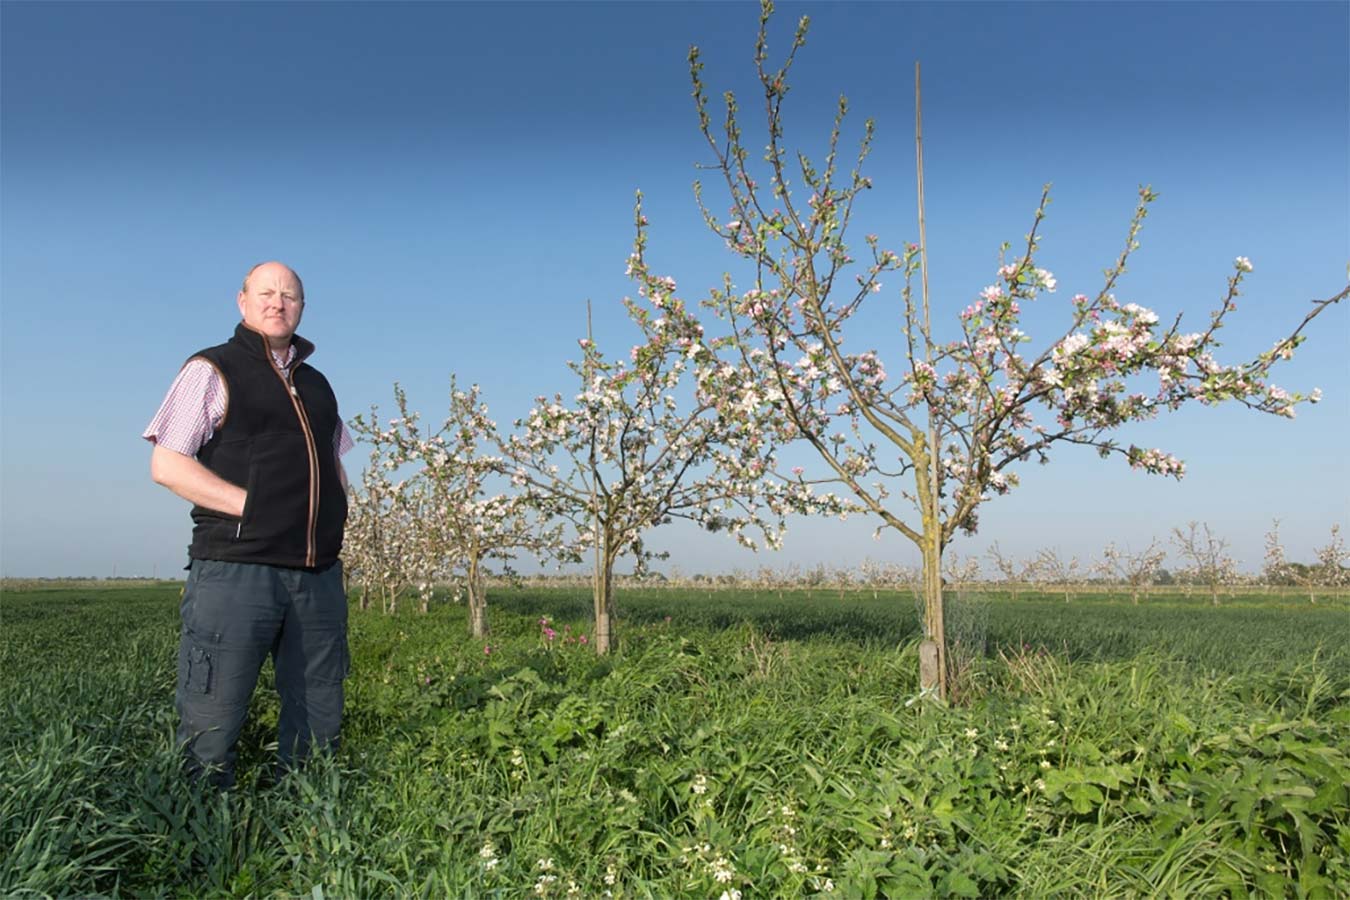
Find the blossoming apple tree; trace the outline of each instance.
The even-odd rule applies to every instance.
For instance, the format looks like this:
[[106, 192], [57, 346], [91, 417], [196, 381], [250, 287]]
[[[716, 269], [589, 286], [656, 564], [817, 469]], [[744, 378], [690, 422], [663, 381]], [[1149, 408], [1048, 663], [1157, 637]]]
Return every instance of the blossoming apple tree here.
[[1117, 547], [1113, 541], [1104, 548], [1102, 560], [1095, 566], [1097, 572], [1106, 579], [1125, 583], [1129, 585], [1133, 604], [1138, 605], [1141, 590], [1155, 581], [1166, 557], [1166, 551], [1154, 538], [1144, 550], [1133, 551], [1127, 546], [1123, 549]]
[[1077, 557], [1065, 556], [1057, 547], [1047, 547], [1039, 550], [1030, 567], [1032, 583], [1043, 592], [1052, 584], [1062, 589], [1065, 603], [1070, 602], [1074, 586], [1082, 581], [1084, 572]]
[[774, 452], [761, 419], [766, 408], [752, 367], [738, 358], [728, 361], [677, 292], [674, 279], [650, 273], [645, 260], [646, 224], [639, 195], [635, 213], [636, 238], [627, 273], [637, 284], [638, 300], [625, 297], [624, 306], [642, 338], [623, 360], [606, 357], [589, 336], [579, 341], [584, 359], [568, 364], [580, 380], [580, 390], [573, 399], [540, 397], [514, 433], [498, 443], [506, 467], [524, 500], [545, 514], [570, 521], [572, 538], [555, 551], [559, 558], [593, 556], [594, 646], [599, 654], [612, 650], [615, 620], [613, 578], [616, 561], [629, 554], [640, 571], [651, 557], [643, 541], [649, 529], [682, 518], [711, 531], [725, 531], [745, 547], [779, 546], [786, 512], [803, 508], [818, 512], [843, 512], [849, 505], [830, 493], [817, 494], [804, 478], [779, 476]]
[[[726, 92], [723, 124], [714, 126], [697, 47], [689, 55], [696, 110], [717, 172], [729, 195], [729, 215], [721, 220], [696, 191], [707, 224], [743, 262], [749, 274], [742, 291], [730, 279], [709, 300], [730, 324], [754, 393], [774, 411], [778, 440], [803, 440], [815, 449], [826, 476], [843, 484], [859, 505], [920, 548], [924, 570], [925, 689], [943, 693], [942, 554], [958, 532], [974, 533], [981, 503], [1018, 486], [1017, 467], [1029, 461], [1046, 462], [1054, 445], [1081, 445], [1146, 472], [1181, 478], [1185, 464], [1163, 450], [1121, 443], [1115, 436], [1121, 427], [1191, 403], [1234, 402], [1288, 418], [1306, 397], [1268, 383], [1271, 366], [1292, 355], [1308, 322], [1350, 290], [1318, 303], [1299, 325], [1254, 359], [1229, 366], [1216, 361], [1219, 334], [1253, 265], [1238, 256], [1221, 302], [1197, 331], [1182, 331], [1180, 315], [1167, 323], [1145, 306], [1117, 299], [1116, 291], [1155, 193], [1143, 187], [1121, 251], [1095, 292], [1073, 294], [1062, 331], [1035, 345], [1021, 326], [1022, 308], [1059, 287], [1053, 274], [1038, 264], [1040, 224], [1046, 213], [1048, 188], [1043, 192], [1028, 235], [1011, 256], [1006, 243], [994, 279], [961, 310], [953, 341], [941, 341], [932, 331], [923, 241], [921, 128], [919, 135], [920, 242], [893, 253], [868, 234], [858, 263], [848, 237], [856, 203], [873, 182], [860, 171], [873, 141], [873, 124], [867, 121], [852, 171], [840, 169], [839, 143], [848, 103], [841, 96], [822, 162], [788, 150], [782, 113], [791, 65], [806, 39], [808, 20], [802, 17], [784, 62], [777, 70], [767, 66], [767, 29], [773, 3], [762, 0], [755, 59], [766, 125], [762, 160], [752, 160], [735, 95]], [[845, 347], [845, 327], [891, 271], [902, 277], [903, 314], [897, 345], [889, 353]], [[916, 276], [921, 282], [921, 303], [912, 290]]]
[[1350, 584], [1350, 570], [1346, 567], [1350, 559], [1338, 524], [1332, 524], [1328, 544], [1313, 549], [1317, 562], [1312, 566], [1289, 562], [1279, 534], [1280, 521], [1275, 519], [1265, 537], [1266, 552], [1263, 573], [1270, 584], [1291, 583], [1307, 589], [1310, 603], [1316, 603], [1316, 587], [1322, 587], [1332, 591]]
[[[353, 485], [349, 492], [349, 511], [345, 529], [343, 550], [344, 576], [360, 588], [360, 608], [368, 609], [374, 596], [379, 596], [382, 612], [396, 612], [399, 599], [409, 588], [415, 588], [425, 604], [429, 599], [435, 575], [434, 567], [416, 524], [420, 518], [421, 496], [415, 485], [405, 480], [394, 481], [390, 474], [394, 464], [377, 444], [372, 450], [369, 464], [362, 473], [359, 486]], [[351, 425], [359, 434], [365, 427], [363, 416], [357, 416]], [[377, 411], [372, 407], [371, 418], [376, 419]]]
[[[561, 523], [543, 522], [520, 494], [490, 491], [502, 467], [501, 459], [480, 451], [499, 442], [495, 425], [476, 385], [461, 391], [452, 375], [448, 416], [435, 432], [424, 435], [419, 414], [409, 410], [405, 392], [395, 384], [397, 415], [384, 428], [375, 409], [368, 420], [359, 415], [353, 423], [354, 430], [373, 445], [372, 462], [363, 481], [364, 492], [356, 497], [357, 544], [378, 555], [382, 542], [396, 541], [403, 549], [404, 563], [421, 576], [415, 581], [425, 607], [435, 580], [458, 577], [463, 582], [469, 613], [469, 631], [477, 638], [489, 634], [484, 578], [491, 564], [508, 565], [518, 550], [543, 556], [561, 541]], [[382, 508], [387, 510], [384, 530], [367, 535], [359, 527], [368, 519], [379, 521]], [[413, 465], [411, 477], [390, 487], [389, 474]]]
[[1008, 585], [1013, 601], [1017, 599], [1019, 585], [1030, 583], [1034, 580], [1035, 570], [1035, 560], [1020, 560], [1002, 551], [996, 540], [988, 549], [986, 554], [1000, 575], [1002, 583]]
[[1229, 555], [1229, 542], [1213, 532], [1208, 523], [1190, 521], [1185, 528], [1173, 527], [1172, 541], [1184, 564], [1180, 574], [1193, 583], [1209, 587], [1212, 605], [1219, 606], [1219, 590], [1221, 586], [1230, 586], [1238, 581], [1237, 561]]

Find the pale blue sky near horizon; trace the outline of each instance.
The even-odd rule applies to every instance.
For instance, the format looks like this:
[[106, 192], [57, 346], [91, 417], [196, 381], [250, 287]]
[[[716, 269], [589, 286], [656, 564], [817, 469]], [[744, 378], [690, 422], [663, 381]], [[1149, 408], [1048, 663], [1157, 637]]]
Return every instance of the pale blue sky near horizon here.
[[[0, 575], [174, 575], [183, 565], [190, 527], [185, 504], [148, 480], [149, 446], [139, 437], [184, 357], [229, 336], [239, 280], [253, 262], [278, 257], [303, 275], [309, 301], [302, 326], [348, 417], [391, 400], [398, 379], [427, 419], [439, 420], [450, 373], [480, 385], [500, 424], [525, 414], [534, 395], [576, 389], [564, 361], [576, 357], [589, 297], [602, 350], [623, 355], [633, 338], [618, 300], [635, 290], [624, 276], [635, 189], [645, 192], [652, 269], [675, 276], [686, 299], [703, 297], [737, 262], [703, 225], [689, 186], [700, 177], [714, 212], [726, 209], [693, 113], [686, 58], [690, 43], [701, 47], [709, 93], [737, 92], [750, 147], [763, 145], [752, 67], [757, 3], [23, 3], [0, 3]], [[928, 237], [939, 328], [992, 281], [999, 243], [1025, 234], [1043, 183], [1055, 185], [1039, 260], [1061, 283], [1026, 319], [1036, 347], [1059, 333], [1071, 294], [1094, 292], [1119, 250], [1140, 183], [1160, 192], [1118, 296], [1199, 326], [1218, 301], [1235, 255], [1256, 265], [1225, 335], [1224, 361], [1254, 356], [1300, 321], [1309, 302], [1342, 290], [1350, 260], [1350, 5], [1343, 3], [1082, 3], [781, 3], [771, 31], [771, 61], [786, 49], [797, 16], [813, 18], [786, 106], [788, 144], [819, 155], [838, 94], [849, 95], [852, 139], [871, 116], [878, 130], [853, 242], [874, 231], [892, 249], [915, 239], [913, 62], [922, 61]], [[1291, 558], [1309, 559], [1332, 525], [1350, 520], [1350, 312], [1343, 303], [1314, 323], [1305, 346], [1274, 380], [1293, 391], [1320, 387], [1326, 399], [1289, 422], [1236, 409], [1192, 409], [1120, 432], [1121, 440], [1174, 451], [1189, 463], [1182, 483], [1142, 474], [1077, 447], [1056, 450], [1051, 466], [1023, 468], [1024, 487], [983, 507], [980, 534], [953, 545], [958, 554], [981, 554], [993, 541], [1021, 556], [1045, 547], [1094, 558], [1108, 540], [1140, 547], [1191, 519], [1209, 522], [1249, 570], [1260, 566], [1263, 534], [1278, 516]], [[650, 541], [685, 572], [918, 557], [899, 535], [872, 542], [872, 521], [795, 520], [783, 553], [748, 555], [724, 537], [660, 528]], [[851, 339], [898, 357], [898, 279], [873, 299], [868, 328]]]

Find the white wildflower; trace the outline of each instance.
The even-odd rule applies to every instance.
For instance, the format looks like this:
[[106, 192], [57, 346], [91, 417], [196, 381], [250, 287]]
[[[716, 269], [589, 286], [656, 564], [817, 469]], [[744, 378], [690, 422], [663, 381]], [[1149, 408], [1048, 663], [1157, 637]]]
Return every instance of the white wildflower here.
[[733, 864], [723, 857], [719, 856], [711, 862], [711, 869], [714, 879], [719, 883], [726, 883], [731, 881], [735, 876], [735, 869]]

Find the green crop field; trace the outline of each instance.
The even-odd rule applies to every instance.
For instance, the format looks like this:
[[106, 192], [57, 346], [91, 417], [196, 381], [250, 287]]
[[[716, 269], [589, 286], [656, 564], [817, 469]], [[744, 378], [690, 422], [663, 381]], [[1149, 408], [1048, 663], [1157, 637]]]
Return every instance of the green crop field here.
[[600, 660], [584, 645], [590, 599], [581, 589], [498, 589], [490, 594], [491, 639], [468, 638], [463, 607], [439, 603], [427, 614], [352, 610], [353, 666], [341, 752], [274, 783], [269, 759], [278, 703], [269, 688], [258, 691], [241, 747], [240, 786], [227, 796], [201, 792], [179, 779], [172, 706], [178, 586], [6, 588], [0, 606], [0, 896], [394, 896], [541, 897], [1346, 896], [1350, 862], [1350, 604], [1242, 594], [1213, 608], [1204, 597], [1152, 596], [1136, 607], [1119, 595], [956, 595], [948, 618], [962, 669], [951, 707], [917, 697], [917, 620], [912, 597], [896, 594], [661, 589], [620, 593], [620, 651]]

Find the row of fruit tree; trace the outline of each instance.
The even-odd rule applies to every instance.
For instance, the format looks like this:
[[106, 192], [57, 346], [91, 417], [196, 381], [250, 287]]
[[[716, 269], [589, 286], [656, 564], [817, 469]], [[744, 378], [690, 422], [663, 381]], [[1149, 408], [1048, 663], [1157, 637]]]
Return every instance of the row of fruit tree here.
[[[1056, 277], [1036, 262], [1049, 191], [1044, 190], [1024, 243], [1004, 246], [992, 278], [959, 313], [956, 340], [937, 340], [931, 325], [920, 205], [920, 243], [887, 250], [874, 234], [857, 243], [849, 232], [856, 205], [873, 183], [862, 171], [873, 139], [869, 120], [851, 165], [839, 155], [847, 102], [841, 98], [822, 160], [788, 149], [782, 115], [792, 63], [805, 42], [808, 20], [802, 17], [780, 66], [770, 66], [767, 46], [772, 4], [764, 0], [754, 60], [762, 95], [763, 133], [746, 138], [736, 97], [728, 91], [719, 125], [714, 124], [696, 47], [689, 58], [695, 108], [729, 211], [720, 217], [698, 196], [706, 224], [738, 260], [742, 289], [729, 276], [699, 304], [684, 300], [673, 280], [647, 267], [647, 222], [638, 196], [628, 271], [638, 295], [623, 303], [642, 340], [618, 353], [582, 338], [576, 390], [539, 397], [527, 415], [505, 430], [492, 420], [479, 389], [452, 380], [448, 416], [430, 430], [396, 387], [396, 416], [359, 416], [353, 426], [374, 449], [355, 493], [346, 551], [354, 576], [369, 594], [414, 587], [425, 593], [453, 572], [467, 587], [471, 626], [480, 635], [487, 627], [483, 577], [521, 553], [556, 562], [587, 562], [593, 570], [594, 648], [604, 654], [614, 646], [614, 572], [624, 556], [640, 572], [651, 558], [645, 542], [652, 528], [683, 518], [751, 547], [778, 547], [787, 515], [866, 515], [918, 547], [927, 649], [923, 686], [937, 696], [944, 692], [943, 559], [957, 532], [975, 533], [981, 504], [1018, 486], [1020, 466], [1046, 462], [1057, 445], [1080, 445], [1146, 472], [1181, 478], [1185, 464], [1165, 451], [1121, 441], [1122, 428], [1192, 404], [1232, 403], [1291, 419], [1297, 405], [1320, 396], [1287, 391], [1268, 380], [1273, 366], [1292, 357], [1312, 319], [1350, 293], [1350, 286], [1320, 302], [1253, 360], [1218, 361], [1219, 335], [1254, 264], [1237, 256], [1218, 306], [1193, 330], [1115, 295], [1155, 193], [1142, 187], [1119, 254], [1095, 289], [1072, 295], [1061, 331], [1038, 341], [1021, 329], [1022, 308], [1059, 289]], [[888, 351], [844, 349], [849, 323], [892, 273], [901, 280], [902, 339]], [[1155, 549], [1109, 555], [1126, 581], [1157, 567]], [[788, 445], [808, 446], [813, 464], [786, 467], [780, 460]], [[1176, 538], [1199, 547], [1207, 538], [1193, 527]]]

